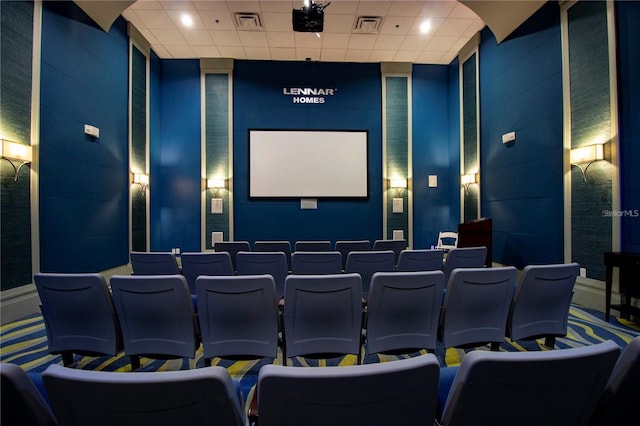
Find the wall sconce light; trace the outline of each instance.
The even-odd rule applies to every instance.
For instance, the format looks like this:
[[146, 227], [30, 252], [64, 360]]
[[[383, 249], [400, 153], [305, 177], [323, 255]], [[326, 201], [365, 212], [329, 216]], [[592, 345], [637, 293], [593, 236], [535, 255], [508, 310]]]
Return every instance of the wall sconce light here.
[[604, 144], [594, 144], [592, 145], [584, 146], [570, 150], [570, 165], [579, 168], [582, 173], [583, 182], [587, 182], [586, 175], [587, 170], [594, 161], [604, 160]]
[[398, 178], [394, 179], [390, 179], [389, 182], [389, 187], [392, 188], [396, 189], [407, 188], [407, 180], [405, 179], [401, 179]]
[[149, 175], [141, 173], [133, 173], [132, 179], [132, 183], [140, 185], [142, 194], [144, 196], [149, 185]]
[[219, 179], [207, 179], [207, 188], [209, 189], [213, 189], [217, 190], [226, 188], [226, 184], [225, 179], [221, 179], [217, 178]]
[[465, 192], [465, 196], [468, 192], [469, 185], [478, 183], [477, 182], [476, 178], [476, 174], [466, 174], [461, 176], [461, 183], [464, 188]]
[[[14, 181], [19, 181], [19, 171], [24, 165], [32, 162], [32, 147], [29, 145], [22, 144], [3, 139], [1, 139], [0, 148], [0, 157], [8, 161], [14, 169], [15, 173]], [[14, 161], [20, 164], [14, 163]]]

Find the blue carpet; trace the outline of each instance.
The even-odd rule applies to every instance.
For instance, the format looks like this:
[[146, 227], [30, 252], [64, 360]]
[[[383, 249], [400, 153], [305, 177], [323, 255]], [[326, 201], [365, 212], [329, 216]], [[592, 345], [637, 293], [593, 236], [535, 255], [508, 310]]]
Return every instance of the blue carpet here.
[[[61, 356], [48, 354], [46, 332], [41, 314], [35, 314], [0, 327], [0, 361], [17, 364], [30, 373], [38, 373], [43, 371], [51, 364], [62, 364]], [[640, 334], [640, 325], [613, 317], [608, 323], [604, 321], [604, 313], [586, 309], [573, 305], [570, 311], [567, 337], [557, 338], [555, 349], [562, 349], [590, 345], [611, 339], [624, 349], [630, 340]], [[246, 400], [250, 398], [261, 366], [271, 363], [282, 364], [280, 353], [277, 359], [266, 359], [242, 361], [215, 358], [212, 363], [227, 368]], [[81, 369], [124, 372], [131, 371], [128, 358], [122, 353], [114, 357], [88, 357], [76, 356], [77, 368]], [[195, 359], [160, 360], [141, 358], [143, 372], [176, 370], [205, 367], [201, 348], [197, 351]], [[297, 357], [289, 359], [288, 365], [299, 366], [339, 366], [356, 364], [357, 357], [352, 355], [328, 359], [316, 359]], [[435, 353], [442, 367], [458, 366], [465, 354], [472, 350], [490, 350], [488, 345], [466, 350], [451, 348], [446, 349], [439, 344]], [[543, 340], [512, 342], [507, 338], [499, 350], [506, 351], [532, 351], [549, 350], [543, 344]], [[385, 362], [418, 355], [427, 351], [397, 355], [367, 354], [365, 345], [363, 363], [372, 363]]]

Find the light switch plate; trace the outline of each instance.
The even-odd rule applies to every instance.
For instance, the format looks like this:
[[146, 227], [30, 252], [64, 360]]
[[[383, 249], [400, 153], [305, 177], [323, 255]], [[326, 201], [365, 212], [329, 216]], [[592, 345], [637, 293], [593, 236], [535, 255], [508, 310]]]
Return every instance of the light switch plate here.
[[214, 214], [219, 214], [223, 213], [223, 202], [222, 198], [212, 198], [211, 201], [211, 213]]
[[404, 238], [404, 234], [403, 230], [393, 230], [392, 232], [392, 236], [393, 240], [403, 240]]
[[395, 213], [403, 213], [403, 198], [393, 198], [393, 203], [392, 212]]
[[437, 187], [438, 183], [437, 182], [437, 175], [429, 175], [428, 180], [428, 185], [430, 188], [434, 188]]

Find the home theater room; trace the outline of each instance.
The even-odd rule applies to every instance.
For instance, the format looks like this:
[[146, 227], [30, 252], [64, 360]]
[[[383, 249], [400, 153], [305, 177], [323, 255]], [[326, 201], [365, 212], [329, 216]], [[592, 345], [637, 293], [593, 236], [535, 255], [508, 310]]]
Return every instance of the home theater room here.
[[0, 0], [0, 425], [17, 425], [333, 425], [629, 425], [640, 381], [640, 76], [640, 0]]

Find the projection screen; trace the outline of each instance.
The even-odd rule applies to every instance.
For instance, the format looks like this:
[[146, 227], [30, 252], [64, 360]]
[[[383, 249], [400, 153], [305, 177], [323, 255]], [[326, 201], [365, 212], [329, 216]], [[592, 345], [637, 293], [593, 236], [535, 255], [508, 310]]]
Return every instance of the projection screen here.
[[251, 198], [366, 198], [368, 194], [368, 131], [249, 130], [249, 194]]

